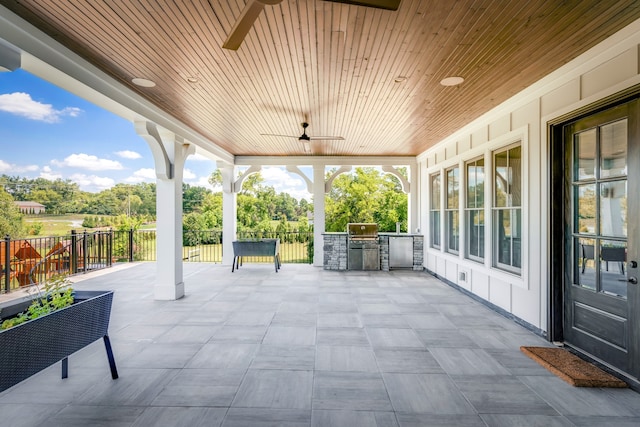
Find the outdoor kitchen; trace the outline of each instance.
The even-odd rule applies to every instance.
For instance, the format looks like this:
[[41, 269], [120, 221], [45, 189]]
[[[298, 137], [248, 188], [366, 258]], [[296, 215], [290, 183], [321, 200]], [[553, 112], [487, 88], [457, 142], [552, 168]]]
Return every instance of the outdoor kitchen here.
[[341, 270], [386, 271], [398, 269], [403, 269], [419, 271], [423, 271], [423, 245], [424, 239], [423, 235], [397, 232], [379, 232], [377, 223], [349, 223], [345, 232], [329, 232], [323, 233], [324, 247], [324, 259], [323, 266], [325, 270]]

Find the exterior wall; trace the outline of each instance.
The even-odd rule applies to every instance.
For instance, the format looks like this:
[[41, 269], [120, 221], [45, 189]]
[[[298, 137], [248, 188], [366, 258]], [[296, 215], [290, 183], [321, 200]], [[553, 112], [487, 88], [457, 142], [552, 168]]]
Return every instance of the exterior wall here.
[[326, 270], [347, 270], [347, 233], [323, 233], [323, 251], [324, 257], [323, 268]]
[[[424, 249], [424, 268], [444, 279], [465, 289], [543, 332], [547, 330], [548, 306], [548, 228], [548, 212], [552, 201], [548, 200], [548, 156], [547, 123], [568, 113], [578, 110], [640, 83], [639, 65], [640, 35], [640, 20], [584, 54], [460, 130], [419, 156], [421, 209], [420, 222], [425, 236]], [[459, 214], [461, 225], [461, 255], [454, 255], [430, 246], [429, 205], [430, 195], [429, 176], [439, 171], [443, 178], [445, 169], [458, 165], [463, 173], [465, 162], [481, 156], [485, 157], [485, 263], [475, 262], [464, 257], [464, 198], [465, 178], [462, 172], [460, 180], [461, 199]], [[522, 270], [520, 276], [492, 267], [491, 198], [493, 194], [492, 153], [517, 141], [522, 141], [522, 173], [523, 177], [522, 202]]]

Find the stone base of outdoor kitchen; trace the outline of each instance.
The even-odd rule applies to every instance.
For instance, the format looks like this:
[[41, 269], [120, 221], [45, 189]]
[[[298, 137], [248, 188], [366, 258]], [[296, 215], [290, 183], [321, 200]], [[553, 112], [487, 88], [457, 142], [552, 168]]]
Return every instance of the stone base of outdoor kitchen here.
[[[348, 238], [347, 233], [334, 232], [332, 233], [323, 233], [324, 257], [323, 268], [326, 270], [348, 270]], [[424, 236], [413, 234], [400, 234], [400, 236], [413, 238], [413, 263], [411, 268], [406, 268], [416, 271], [423, 271], [424, 254], [423, 250], [424, 240]], [[380, 250], [380, 270], [387, 271], [391, 269], [389, 265], [389, 237], [398, 235], [394, 233], [380, 233], [378, 239]]]

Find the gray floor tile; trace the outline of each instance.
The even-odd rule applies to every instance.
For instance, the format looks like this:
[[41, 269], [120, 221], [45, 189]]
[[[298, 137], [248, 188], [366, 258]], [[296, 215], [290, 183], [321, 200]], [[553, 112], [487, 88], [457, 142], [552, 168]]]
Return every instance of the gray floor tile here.
[[97, 383], [78, 398], [74, 402], [84, 405], [125, 406], [149, 406], [151, 403], [176, 374], [179, 370], [161, 369], [130, 369], [119, 369], [119, 378], [115, 380], [103, 381]]
[[568, 416], [567, 419], [577, 426], [586, 427], [600, 427], [604, 426], [609, 427], [635, 427], [640, 426], [640, 417], [629, 417], [599, 416], [601, 417], [594, 416], [588, 417]]
[[375, 357], [373, 352], [369, 347], [355, 346], [317, 346], [316, 360], [315, 365], [315, 370], [332, 371], [371, 372], [377, 372], [378, 370]]
[[185, 369], [180, 371], [152, 402], [152, 406], [177, 406], [186, 407], [197, 406], [226, 407], [230, 406], [245, 373], [244, 369], [227, 369], [223, 370], [213, 369]]
[[[574, 424], [566, 418], [561, 416], [537, 415], [501, 414], [482, 414], [481, 417], [488, 427], [574, 427]], [[597, 426], [610, 426], [611, 424], [606, 423], [601, 424], [597, 424]], [[587, 424], [575, 424], [575, 426], [584, 426]]]
[[71, 427], [102, 426], [127, 427], [132, 425], [135, 421], [143, 412], [143, 408], [137, 407], [114, 405], [69, 405], [46, 421], [45, 425], [50, 426]]
[[448, 348], [430, 348], [430, 352], [446, 372], [451, 375], [510, 375], [509, 371], [501, 365], [488, 353], [482, 349]]
[[232, 404], [233, 407], [262, 408], [311, 409], [311, 398], [313, 379], [313, 371], [257, 370], [250, 369], [247, 373]]
[[[561, 414], [567, 416], [571, 415], [580, 416], [600, 416], [623, 417], [632, 417], [637, 415], [626, 404], [621, 402], [601, 389], [594, 388], [574, 387], [554, 376], [526, 376], [519, 379], [532, 389]], [[624, 390], [633, 394], [633, 400], [640, 400], [640, 395], [629, 390]]]
[[316, 343], [317, 345], [338, 346], [369, 346], [369, 341], [363, 328], [317, 328], [317, 336]]
[[271, 325], [276, 326], [301, 326], [316, 327], [317, 323], [317, 313], [311, 313], [281, 312], [277, 312], [272, 320]]
[[377, 373], [343, 372], [316, 371], [313, 387], [313, 409], [336, 409], [382, 411], [391, 411], [392, 407], [382, 377]]
[[230, 315], [224, 325], [237, 326], [267, 326], [270, 324], [275, 313], [270, 311], [250, 312], [241, 311], [243, 312], [236, 312]]
[[57, 413], [64, 409], [68, 405], [64, 404], [57, 405], [43, 404], [36, 401], [29, 404], [0, 403], [0, 412], [2, 419], [2, 424], [7, 426], [16, 427], [27, 427], [32, 426], [47, 425], [46, 421], [56, 416]]
[[456, 329], [416, 329], [415, 331], [421, 340], [427, 348], [479, 348], [475, 341], [467, 335]]
[[419, 348], [424, 348], [424, 346], [416, 334], [412, 329], [382, 328], [366, 328], [366, 332], [373, 347], [376, 348], [383, 347], [394, 348], [398, 347]]
[[260, 345], [253, 344], [221, 342], [219, 343], [210, 343], [203, 345], [201, 349], [186, 366], [187, 368], [198, 369], [196, 368], [207, 369], [247, 369], [252, 361]]
[[119, 359], [117, 366], [121, 367], [142, 368], [171, 368], [176, 369], [183, 368], [201, 348], [203, 344], [192, 344], [174, 343], [170, 344], [152, 343], [137, 354], [125, 359]]
[[275, 369], [298, 370], [313, 370], [315, 362], [315, 346], [277, 346], [263, 344], [260, 348], [251, 365], [251, 369]]
[[402, 315], [372, 314], [362, 314], [361, 316], [362, 324], [366, 327], [394, 328], [410, 328], [409, 324], [406, 321]]
[[484, 378], [477, 376], [468, 376], [454, 380], [461, 392], [474, 407], [479, 414], [509, 414], [558, 416], [560, 414], [529, 388], [516, 378], [509, 376], [496, 376], [492, 377], [491, 382], [487, 382]]
[[394, 408], [397, 412], [440, 414], [475, 414], [475, 411], [448, 376], [440, 374], [410, 374], [384, 373], [384, 380]]
[[222, 427], [284, 427], [309, 427], [311, 420], [311, 410], [275, 409], [249, 408], [230, 408], [222, 425]]
[[405, 319], [410, 326], [415, 329], [434, 329], [438, 330], [449, 329], [456, 329], [456, 326], [446, 317], [438, 313], [422, 313], [418, 314], [414, 313], [415, 314], [408, 314], [404, 315]]
[[427, 414], [429, 415], [412, 413], [397, 413], [397, 417], [400, 427], [486, 427], [486, 425], [478, 415], [469, 415], [447, 414], [443, 415], [439, 414]]
[[318, 318], [317, 326], [320, 328], [334, 328], [343, 327], [360, 328], [363, 326], [362, 321], [358, 313], [319, 313]]
[[220, 427], [227, 412], [227, 408], [208, 408], [186, 407], [176, 407], [171, 404], [166, 407], [153, 407], [147, 408], [131, 427], [146, 427], [150, 426], [159, 427]]
[[246, 343], [261, 343], [267, 330], [267, 326], [228, 326], [226, 325], [219, 328], [214, 334], [210, 341], [213, 342], [223, 342]]
[[121, 378], [112, 381], [102, 341], [90, 345], [70, 357], [70, 378], [61, 380], [59, 363], [0, 394], [0, 424], [21, 427], [76, 425], [141, 426], [145, 425], [280, 426], [484, 426], [628, 426], [640, 423], [640, 394], [628, 389], [582, 389], [569, 386], [520, 352], [519, 345], [546, 341], [429, 275], [417, 272], [335, 272], [302, 265], [288, 265], [276, 274], [268, 265], [250, 264], [233, 273], [227, 267], [185, 262], [186, 297], [177, 301], [155, 301], [148, 285], [155, 280], [156, 264], [144, 263], [93, 279], [83, 274], [82, 289], [116, 289], [110, 333]]
[[391, 303], [362, 303], [358, 305], [358, 309], [361, 314], [397, 314], [398, 310], [396, 305]]
[[298, 326], [270, 326], [263, 340], [263, 343], [269, 345], [281, 345], [306, 346], [315, 345], [316, 341], [316, 327]]
[[413, 373], [444, 373], [442, 368], [428, 351], [424, 350], [398, 349], [389, 349], [379, 348], [374, 351], [380, 372]]
[[333, 410], [313, 410], [311, 426], [314, 427], [394, 427], [398, 426], [395, 414], [393, 412], [357, 411]]

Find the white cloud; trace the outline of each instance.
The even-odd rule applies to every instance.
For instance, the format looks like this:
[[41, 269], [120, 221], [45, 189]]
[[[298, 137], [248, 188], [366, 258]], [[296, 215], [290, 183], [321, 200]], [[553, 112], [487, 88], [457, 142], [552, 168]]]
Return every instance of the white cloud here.
[[311, 195], [307, 190], [306, 182], [298, 175], [290, 173], [283, 168], [279, 167], [266, 167], [261, 170], [261, 174], [264, 179], [266, 185], [272, 185], [277, 193], [284, 192], [299, 200], [303, 198], [311, 201]]
[[115, 181], [111, 178], [107, 177], [101, 177], [94, 175], [74, 174], [68, 177], [70, 180], [78, 184], [82, 190], [87, 191], [99, 191], [113, 187], [115, 185]]
[[143, 168], [135, 171], [133, 175], [125, 179], [124, 182], [130, 183], [134, 184], [146, 181], [156, 181], [156, 174], [154, 168]]
[[72, 154], [66, 158], [61, 162], [57, 160], [52, 160], [51, 163], [56, 166], [61, 167], [68, 167], [84, 169], [93, 171], [116, 170], [120, 170], [124, 168], [120, 162], [106, 159], [102, 159], [95, 156], [82, 153], [77, 154]]
[[187, 161], [198, 161], [198, 162], [202, 161], [206, 161], [214, 163], [215, 162], [211, 159], [201, 154], [197, 153], [194, 154], [187, 157]]
[[54, 181], [57, 179], [62, 179], [62, 175], [59, 173], [51, 171], [53, 170], [48, 166], [44, 166], [41, 171], [39, 177], [42, 178], [49, 180]]
[[2, 111], [29, 119], [49, 123], [55, 123], [60, 121], [61, 117], [67, 116], [76, 117], [82, 113], [81, 109], [74, 107], [67, 107], [57, 111], [51, 104], [46, 104], [33, 100], [29, 94], [22, 92], [15, 92], [10, 94], [4, 94], [0, 95], [0, 111]]
[[37, 165], [21, 165], [11, 164], [4, 161], [0, 159], [0, 173], [9, 173], [7, 174], [15, 173], [34, 172], [40, 169]]
[[120, 157], [128, 159], [137, 159], [142, 158], [142, 155], [134, 151], [126, 150], [121, 150], [123, 151], [118, 151], [114, 153]]
[[195, 179], [197, 177], [195, 173], [194, 173], [189, 169], [185, 168], [183, 171], [183, 180], [187, 180], [191, 181]]
[[217, 192], [222, 191], [222, 190], [221, 186], [215, 187], [214, 187], [210, 184], [208, 180], [210, 176], [202, 176], [192, 183], [195, 185], [200, 187], [204, 187], [212, 191]]

